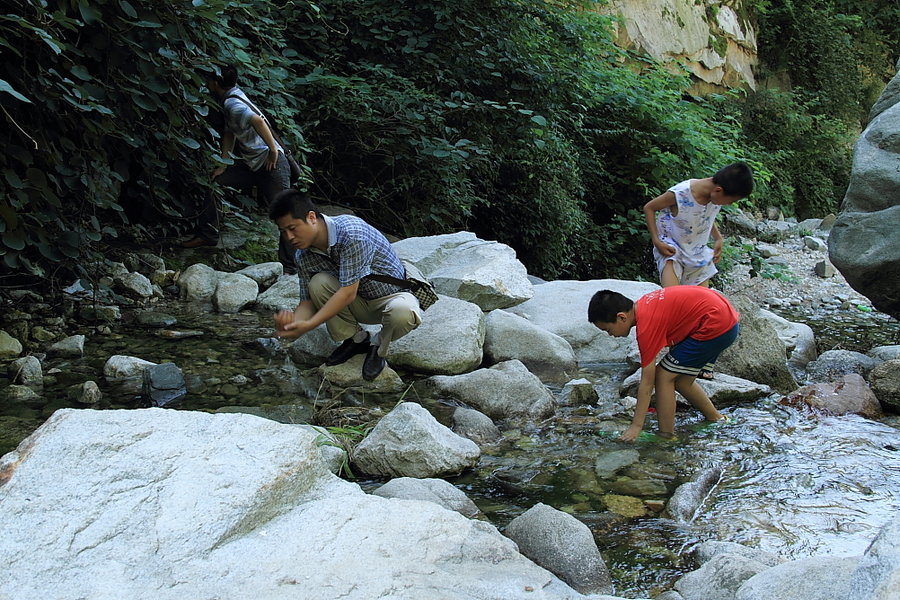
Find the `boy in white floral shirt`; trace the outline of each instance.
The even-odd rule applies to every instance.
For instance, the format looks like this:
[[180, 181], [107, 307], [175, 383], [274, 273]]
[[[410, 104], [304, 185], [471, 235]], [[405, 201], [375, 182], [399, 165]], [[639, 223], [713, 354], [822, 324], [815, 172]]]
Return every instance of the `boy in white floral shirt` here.
[[[644, 214], [654, 247], [653, 252], [659, 271], [661, 284], [664, 288], [677, 285], [695, 285], [709, 287], [709, 281], [718, 271], [715, 265], [720, 259], [723, 243], [722, 237], [715, 224], [715, 219], [722, 206], [731, 204], [750, 195], [754, 185], [752, 170], [744, 162], [737, 162], [722, 168], [711, 177], [703, 179], [690, 179], [677, 184], [644, 206]], [[701, 370], [699, 377], [707, 380], [713, 378], [713, 365], [708, 365]], [[711, 249], [708, 244], [711, 235], [714, 245]]]
[[[721, 257], [722, 237], [715, 224], [715, 218], [721, 207], [735, 202], [750, 195], [754, 187], [753, 175], [749, 166], [739, 161], [722, 168], [711, 177], [703, 179], [691, 179], [675, 185], [661, 195], [645, 204], [644, 213], [653, 244], [662, 286], [667, 287], [680, 284], [709, 286], [709, 279], [718, 272], [715, 265]], [[714, 241], [714, 249], [707, 246], [711, 235]]]

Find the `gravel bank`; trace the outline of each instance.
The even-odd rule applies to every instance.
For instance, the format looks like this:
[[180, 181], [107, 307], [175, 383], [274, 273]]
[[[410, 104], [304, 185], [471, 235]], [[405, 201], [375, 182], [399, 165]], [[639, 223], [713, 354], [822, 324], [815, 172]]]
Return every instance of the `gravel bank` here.
[[783, 264], [782, 276], [774, 278], [760, 276], [750, 277], [750, 265], [742, 264], [735, 267], [721, 290], [728, 295], [745, 294], [759, 305], [793, 322], [806, 323], [815, 332], [818, 351], [845, 349], [864, 353], [877, 346], [900, 344], [900, 323], [889, 316], [876, 310], [868, 299], [850, 287], [838, 270], [831, 277], [820, 277], [816, 272], [816, 265], [827, 260], [827, 249], [810, 249], [802, 238], [794, 236], [781, 243], [771, 244], [757, 244], [755, 248], [766, 248], [774, 253], [766, 261], [771, 264]]
[[773, 265], [772, 272], [776, 272], [776, 264], [787, 265], [783, 276], [772, 278], [763, 276], [749, 277], [750, 266], [741, 264], [735, 267], [723, 291], [727, 294], [746, 294], [764, 308], [776, 309], [785, 306], [813, 308], [843, 306], [847, 309], [859, 310], [858, 305], [872, 309], [870, 301], [850, 287], [842, 275], [835, 269], [832, 277], [821, 277], [816, 274], [816, 265], [827, 259], [827, 250], [814, 250], [806, 247], [800, 238], [791, 238], [779, 244], [764, 244], [778, 253], [766, 261]]

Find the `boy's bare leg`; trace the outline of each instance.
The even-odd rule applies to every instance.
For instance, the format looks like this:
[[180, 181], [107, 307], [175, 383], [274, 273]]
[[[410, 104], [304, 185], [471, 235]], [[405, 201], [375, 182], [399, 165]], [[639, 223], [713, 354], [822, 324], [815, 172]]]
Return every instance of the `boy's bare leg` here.
[[673, 260], [667, 260], [660, 275], [660, 282], [662, 287], [669, 287], [681, 284], [675, 272]]
[[702, 413], [707, 420], [715, 422], [721, 420], [722, 416], [712, 403], [708, 396], [699, 384], [696, 383], [696, 377], [684, 375], [680, 375], [675, 378], [674, 387], [691, 405]]
[[665, 434], [674, 434], [674, 427], [676, 407], [675, 385], [678, 375], [661, 368], [657, 367], [656, 371], [655, 390], [658, 428], [660, 433]]

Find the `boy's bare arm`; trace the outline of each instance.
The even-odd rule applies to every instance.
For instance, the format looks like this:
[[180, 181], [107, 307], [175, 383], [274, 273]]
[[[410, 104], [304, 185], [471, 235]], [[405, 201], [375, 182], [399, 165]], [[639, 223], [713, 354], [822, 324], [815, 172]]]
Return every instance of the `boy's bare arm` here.
[[711, 235], [714, 241], [714, 252], [713, 259], [714, 263], [718, 263], [720, 260], [723, 247], [723, 238], [714, 222], [711, 229]]
[[633, 441], [640, 435], [650, 404], [652, 394], [654, 387], [656, 366], [654, 361], [642, 369], [640, 382], [637, 394], [637, 401], [631, 425], [619, 438], [624, 441]]
[[668, 207], [677, 206], [676, 198], [674, 193], [670, 191], [666, 191], [665, 193], [650, 201], [644, 205], [644, 211], [645, 219], [652, 242], [659, 252], [664, 256], [671, 256], [675, 254], [675, 248], [665, 243], [660, 240], [656, 224], [656, 213]]

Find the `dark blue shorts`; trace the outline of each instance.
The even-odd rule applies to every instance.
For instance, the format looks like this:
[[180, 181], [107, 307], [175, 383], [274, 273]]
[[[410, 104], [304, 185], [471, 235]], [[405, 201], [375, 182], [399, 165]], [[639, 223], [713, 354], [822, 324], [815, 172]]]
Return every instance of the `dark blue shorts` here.
[[727, 332], [711, 340], [699, 341], [693, 338], [689, 337], [672, 347], [667, 355], [660, 361], [659, 366], [666, 370], [674, 373], [687, 375], [696, 377], [704, 367], [710, 366], [716, 361], [720, 354], [736, 340], [739, 332], [739, 324], [735, 324], [735, 326]]

